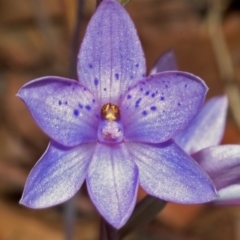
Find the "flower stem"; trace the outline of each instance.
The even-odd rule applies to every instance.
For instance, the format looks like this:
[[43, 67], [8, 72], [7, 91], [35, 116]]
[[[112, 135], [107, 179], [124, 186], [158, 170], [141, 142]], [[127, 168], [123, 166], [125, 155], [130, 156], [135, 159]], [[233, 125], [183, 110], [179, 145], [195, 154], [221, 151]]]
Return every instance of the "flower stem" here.
[[105, 219], [101, 218], [101, 223], [100, 236], [99, 240], [119, 240], [118, 234], [116, 229], [114, 228], [105, 221]]
[[73, 197], [64, 204], [64, 213], [65, 235], [65, 239], [68, 240], [73, 240], [74, 236], [74, 228], [76, 215], [75, 214], [75, 208], [74, 201], [75, 203], [75, 198]]
[[146, 224], [150, 221], [154, 219], [157, 215], [165, 206], [167, 202], [165, 201], [149, 195], [147, 195], [143, 200], [138, 203], [132, 215], [128, 221], [125, 226], [118, 231], [119, 236], [119, 240], [125, 237], [132, 232], [138, 229]]
[[84, 12], [85, 0], [78, 0], [77, 9], [77, 16], [75, 30], [73, 35], [72, 44], [72, 53], [70, 65], [69, 74], [70, 78], [75, 79], [77, 79], [76, 67], [77, 63], [77, 57], [79, 50], [79, 36], [81, 31], [83, 15]]

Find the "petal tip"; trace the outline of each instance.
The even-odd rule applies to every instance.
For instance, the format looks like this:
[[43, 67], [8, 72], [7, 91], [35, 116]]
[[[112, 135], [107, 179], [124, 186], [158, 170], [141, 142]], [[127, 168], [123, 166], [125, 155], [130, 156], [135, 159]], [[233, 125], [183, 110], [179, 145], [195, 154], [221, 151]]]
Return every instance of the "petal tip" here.
[[17, 93], [16, 96], [17, 97], [21, 99], [23, 99], [23, 95], [22, 97], [23, 93], [22, 95], [23, 87], [21, 87]]
[[24, 206], [29, 208], [36, 209], [39, 207], [35, 206], [36, 205], [31, 203], [33, 202], [27, 200], [24, 196], [25, 195], [23, 195], [20, 200], [19, 203], [20, 204]]
[[219, 96], [220, 101], [221, 100], [223, 107], [227, 107], [228, 105], [228, 98], [226, 94], [222, 94], [224, 95]]
[[51, 207], [62, 203], [63, 202], [59, 202], [53, 203], [45, 202], [44, 199], [40, 198], [32, 200], [28, 198], [30, 197], [26, 197], [23, 195], [19, 202], [19, 204], [20, 204], [26, 207], [33, 209], [42, 209]]

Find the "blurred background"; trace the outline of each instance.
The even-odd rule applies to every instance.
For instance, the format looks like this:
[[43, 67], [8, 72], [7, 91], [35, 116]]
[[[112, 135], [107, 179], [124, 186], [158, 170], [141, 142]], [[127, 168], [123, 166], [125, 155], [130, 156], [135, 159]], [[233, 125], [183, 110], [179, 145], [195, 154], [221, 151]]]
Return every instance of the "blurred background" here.
[[[95, 210], [88, 198], [84, 188], [73, 200], [75, 209], [67, 204], [43, 210], [30, 210], [18, 204], [27, 175], [32, 167], [45, 150], [49, 140], [35, 124], [25, 106], [15, 95], [21, 86], [32, 79], [47, 75], [53, 75], [76, 78], [75, 59], [88, 22], [96, 7], [96, 0], [0, 0], [0, 152], [0, 240], [57, 240], [64, 239], [67, 219], [70, 212], [74, 210], [76, 218], [73, 223], [74, 227], [74, 239], [85, 240], [93, 240], [98, 239], [99, 221]], [[223, 143], [240, 143], [240, 96], [239, 92], [240, 74], [240, 0], [132, 0], [125, 6], [136, 26], [145, 52], [149, 71], [159, 56], [167, 50], [174, 49], [180, 70], [187, 71], [197, 75], [205, 80], [210, 89], [207, 98], [227, 92], [229, 97], [230, 107], [226, 129]], [[193, 240], [231, 240], [240, 239], [240, 207], [235, 206], [227, 207], [222, 207], [210, 205], [181, 205], [169, 203], [158, 217], [138, 232], [132, 234], [128, 239]], [[145, 193], [139, 191], [139, 200], [143, 197]]]

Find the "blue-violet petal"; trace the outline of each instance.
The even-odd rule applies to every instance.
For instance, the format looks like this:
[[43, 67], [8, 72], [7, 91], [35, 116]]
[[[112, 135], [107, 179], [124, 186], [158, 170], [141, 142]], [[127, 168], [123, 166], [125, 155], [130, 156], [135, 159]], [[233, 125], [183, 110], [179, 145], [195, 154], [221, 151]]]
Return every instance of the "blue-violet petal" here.
[[144, 188], [146, 192], [161, 199], [168, 201], [188, 204], [208, 202], [216, 198], [216, 194], [214, 186], [207, 174], [201, 169], [197, 163], [172, 141], [170, 141], [160, 144], [155, 144], [135, 143], [131, 142], [127, 143], [129, 150], [139, 169], [139, 175], [140, 185]]
[[184, 149], [187, 153], [192, 154], [204, 148], [217, 145], [221, 142], [224, 132], [225, 128], [227, 111], [228, 104], [227, 95], [215, 97], [205, 103], [201, 111], [188, 127], [178, 135], [174, 139], [179, 146]]
[[239, 205], [240, 203], [240, 184], [235, 184], [231, 185], [218, 191], [219, 197], [220, 198], [216, 199], [214, 203], [216, 204], [225, 205]]
[[116, 228], [122, 227], [126, 222], [130, 216], [133, 210], [135, 205], [138, 186], [138, 169], [132, 160], [124, 143], [119, 144], [97, 144], [89, 169], [87, 179], [87, 185], [90, 197], [102, 216], [112, 225]]
[[203, 81], [199, 78], [191, 74], [183, 72], [173, 71], [171, 72], [165, 72], [150, 76], [145, 80], [140, 82], [133, 88], [128, 91], [123, 100], [120, 106], [122, 121], [124, 127], [125, 137], [127, 141], [134, 141], [158, 143], [166, 141], [174, 136], [187, 127], [200, 110], [204, 101], [207, 88]]
[[100, 111], [96, 101], [90, 92], [76, 81], [58, 77], [44, 77], [28, 83], [19, 90], [18, 95], [26, 104], [34, 119], [44, 132], [50, 136], [50, 138], [65, 146], [74, 146], [80, 143], [96, 141], [97, 139], [97, 131], [98, 115]]
[[159, 58], [150, 72], [149, 76], [155, 74], [159, 72], [167, 71], [171, 71], [178, 70], [178, 67], [175, 54], [173, 50], [169, 50], [165, 52], [159, 57]]
[[194, 154], [192, 156], [204, 170], [205, 170], [212, 180], [217, 190], [227, 187], [233, 184], [240, 183], [240, 145], [222, 145], [220, 146], [216, 146], [205, 148]]
[[107, 103], [118, 104], [119, 99], [123, 93], [125, 93], [128, 88], [144, 77], [146, 71], [144, 54], [134, 25], [128, 14], [118, 1], [114, 0], [104, 0], [99, 6], [97, 10], [91, 19], [87, 28], [85, 36], [83, 40], [78, 58], [78, 71], [79, 81], [89, 89], [95, 95], [102, 105]]
[[55, 142], [51, 142], [48, 147], [45, 153], [31, 171], [26, 182], [22, 198], [20, 203], [32, 208], [43, 208], [52, 206], [63, 202], [71, 198], [80, 188], [86, 176], [89, 163], [92, 156], [95, 145], [94, 143], [83, 144], [74, 148], [64, 147]]

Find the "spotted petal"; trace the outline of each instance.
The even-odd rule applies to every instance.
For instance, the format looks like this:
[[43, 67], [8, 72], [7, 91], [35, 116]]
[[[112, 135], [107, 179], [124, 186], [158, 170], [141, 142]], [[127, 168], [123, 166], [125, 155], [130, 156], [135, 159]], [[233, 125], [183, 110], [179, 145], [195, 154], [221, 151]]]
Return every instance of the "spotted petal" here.
[[140, 79], [142, 79], [146, 71], [145, 66], [145, 59], [137, 33], [133, 23], [128, 14], [118, 1], [114, 0], [104, 0], [99, 6], [96, 12], [93, 16], [87, 28], [86, 34], [83, 40], [80, 51], [78, 61], [78, 73], [80, 82], [90, 90], [100, 101], [102, 105], [110, 102], [113, 104], [118, 104], [120, 94], [124, 93], [128, 88], [136, 83]]
[[119, 228], [124, 225], [130, 216], [135, 205], [138, 182], [138, 171], [136, 165], [132, 161], [128, 152], [124, 144], [108, 145], [98, 144], [95, 150], [89, 169], [87, 180], [88, 191], [92, 200], [99, 211], [106, 219], [111, 224], [116, 228]]
[[131, 140], [145, 142], [150, 142], [154, 143], [163, 142], [173, 137], [188, 126], [191, 121], [199, 112], [203, 103], [207, 89], [202, 80], [195, 76], [184, 72], [177, 72], [164, 72], [151, 76], [145, 80], [140, 82], [126, 94], [120, 106], [122, 119], [124, 127], [126, 140]]
[[228, 103], [227, 96], [225, 95], [219, 97], [215, 97], [206, 102], [204, 106], [201, 111], [189, 126], [185, 130], [175, 137], [176, 143], [180, 146], [187, 152], [190, 154], [194, 153], [204, 148], [217, 145], [221, 142], [224, 132], [225, 128], [227, 111]]
[[233, 184], [240, 183], [240, 145], [220, 145], [222, 146], [217, 146], [206, 148], [194, 154], [193, 157], [208, 174], [211, 178], [216, 186], [217, 190], [227, 187]]
[[159, 58], [150, 72], [149, 76], [159, 72], [168, 71], [173, 71], [178, 69], [175, 54], [173, 50], [169, 50], [169, 51], [164, 52]]
[[20, 203], [32, 208], [43, 208], [52, 206], [63, 202], [71, 198], [80, 188], [86, 176], [87, 170], [95, 145], [94, 143], [83, 144], [74, 148], [70, 148], [64, 147], [54, 142], [52, 142], [45, 153], [32, 170], [27, 180], [21, 201]]
[[88, 91], [77, 82], [72, 80], [56, 77], [44, 77], [31, 82], [23, 86], [18, 93], [18, 96], [23, 99], [35, 120], [45, 133], [49, 135], [54, 140], [66, 146], [74, 146], [80, 143], [94, 141], [97, 139], [97, 122], [98, 106], [95, 100], [89, 91]]
[[150, 194], [165, 200], [180, 203], [201, 203], [210, 201], [216, 198], [215, 188], [207, 174], [198, 166], [198, 164], [173, 142], [171, 140], [161, 144], [153, 144], [135, 143], [131, 142], [127, 143], [129, 150], [139, 169], [139, 173], [140, 185]]

